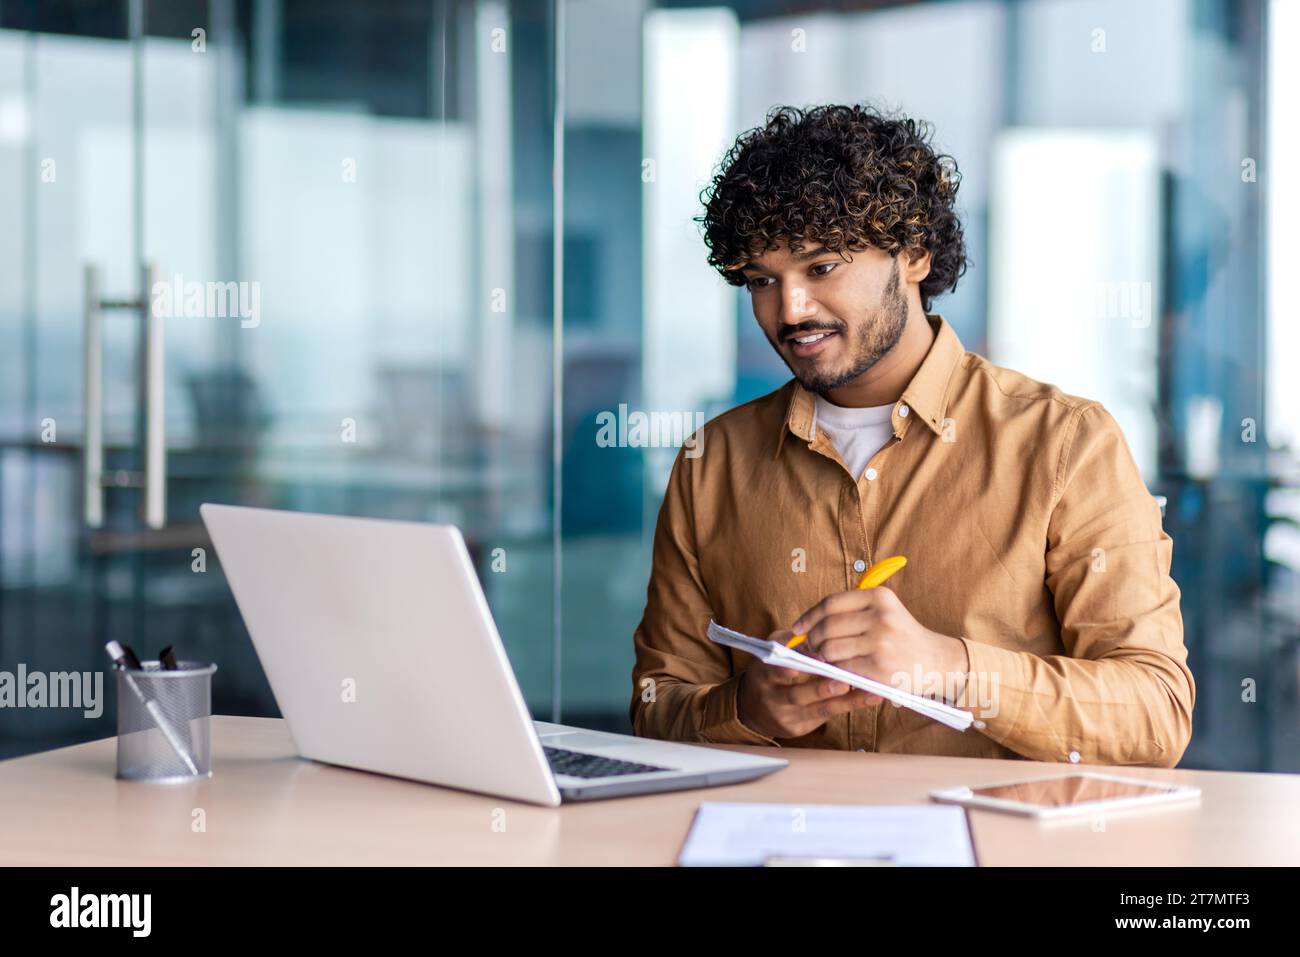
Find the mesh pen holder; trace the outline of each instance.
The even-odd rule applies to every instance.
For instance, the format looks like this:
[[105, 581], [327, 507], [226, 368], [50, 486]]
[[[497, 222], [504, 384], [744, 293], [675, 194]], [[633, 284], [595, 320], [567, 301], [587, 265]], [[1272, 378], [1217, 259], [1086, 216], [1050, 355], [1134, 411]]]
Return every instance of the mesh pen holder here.
[[117, 777], [130, 780], [177, 781], [210, 776], [211, 675], [217, 670], [216, 664], [182, 661], [175, 670], [164, 670], [157, 661], [142, 662], [144, 671], [116, 668], [118, 706]]

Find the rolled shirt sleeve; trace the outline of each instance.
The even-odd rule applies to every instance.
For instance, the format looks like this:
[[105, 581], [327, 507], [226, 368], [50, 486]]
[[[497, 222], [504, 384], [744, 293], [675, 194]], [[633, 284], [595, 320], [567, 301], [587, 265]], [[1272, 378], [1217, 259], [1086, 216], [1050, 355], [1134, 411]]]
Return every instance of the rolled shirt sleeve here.
[[978, 634], [962, 636], [970, 659], [969, 678], [957, 705], [973, 709], [974, 701], [994, 701], [981, 731], [1007, 748], [1030, 759], [1117, 765], [1175, 766], [1189, 743], [1196, 686], [1187, 665], [1177, 583], [1169, 576], [1173, 541], [1163, 530], [1158, 505], [1146, 487], [1117, 422], [1101, 404], [1095, 402], [1078, 408], [1065, 432], [1054, 487], [1046, 554], [1046, 584], [1052, 595], [1065, 655], [1041, 656], [983, 642]]

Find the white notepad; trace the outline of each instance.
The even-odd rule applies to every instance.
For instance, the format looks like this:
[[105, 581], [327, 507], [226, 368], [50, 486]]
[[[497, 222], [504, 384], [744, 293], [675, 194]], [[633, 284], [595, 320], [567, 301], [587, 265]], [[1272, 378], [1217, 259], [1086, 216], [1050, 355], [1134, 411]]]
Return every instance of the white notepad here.
[[953, 806], [918, 805], [910, 806], [807, 805], [702, 802], [677, 862], [683, 866], [758, 866], [790, 859], [885, 863], [906, 866], [972, 866], [976, 863], [964, 809]]
[[959, 731], [964, 731], [972, 724], [973, 716], [968, 712], [848, 671], [793, 650], [776, 641], [756, 638], [728, 629], [711, 620], [707, 632], [709, 640], [750, 653], [765, 663], [837, 680], [874, 694], [922, 714]]

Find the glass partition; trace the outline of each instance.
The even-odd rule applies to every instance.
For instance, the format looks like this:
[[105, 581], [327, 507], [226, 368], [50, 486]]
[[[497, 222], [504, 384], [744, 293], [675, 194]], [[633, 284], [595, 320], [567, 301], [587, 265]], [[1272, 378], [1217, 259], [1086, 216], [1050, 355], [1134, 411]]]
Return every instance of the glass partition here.
[[[551, 149], [552, 24], [547, 6], [498, 2], [360, 4], [303, 2], [136, 3], [0, 4], [0, 188], [15, 217], [3, 232], [5, 281], [0, 292], [2, 466], [0, 668], [103, 669], [103, 641], [115, 636], [148, 657], [165, 645], [221, 664], [213, 706], [218, 713], [276, 714], [275, 705], [197, 510], [203, 501], [458, 524], [464, 534], [529, 706], [541, 717], [554, 717], [555, 595], [552, 416], [552, 191], [544, 162]], [[16, 753], [91, 736], [107, 725], [50, 710], [3, 716], [0, 753]], [[87, 419], [86, 361], [102, 354], [102, 406]], [[161, 369], [149, 364], [145, 307], [166, 324]], [[96, 457], [88, 422], [102, 433], [104, 473], [85, 494], [82, 463]], [[166, 471], [160, 511], [146, 501], [159, 462]], [[91, 300], [103, 341], [86, 335]], [[102, 500], [97, 524], [85, 511]], [[37, 184], [48, 156], [48, 188]]]

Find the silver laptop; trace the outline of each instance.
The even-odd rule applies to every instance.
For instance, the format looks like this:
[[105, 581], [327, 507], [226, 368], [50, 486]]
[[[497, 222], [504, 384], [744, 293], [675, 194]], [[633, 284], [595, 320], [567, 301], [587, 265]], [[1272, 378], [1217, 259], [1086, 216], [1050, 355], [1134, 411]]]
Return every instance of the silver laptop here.
[[728, 784], [753, 779], [786, 767], [785, 760], [531, 721], [463, 539], [456, 526], [358, 518], [203, 504], [200, 511], [278, 704], [301, 755], [319, 761], [541, 804]]

